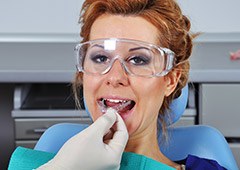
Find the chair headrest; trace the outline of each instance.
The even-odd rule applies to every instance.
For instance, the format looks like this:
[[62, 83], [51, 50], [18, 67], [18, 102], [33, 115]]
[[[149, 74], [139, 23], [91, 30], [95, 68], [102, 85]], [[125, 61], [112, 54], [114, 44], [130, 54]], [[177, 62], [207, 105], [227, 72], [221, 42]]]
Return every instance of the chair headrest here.
[[177, 98], [172, 101], [169, 107], [170, 108], [169, 110], [169, 114], [168, 112], [170, 119], [171, 120], [166, 120], [168, 126], [174, 123], [180, 119], [180, 118], [183, 114], [186, 108], [188, 100], [188, 83], [181, 91], [181, 95]]
[[[174, 99], [170, 105], [169, 109], [168, 118], [164, 121], [166, 121], [168, 126], [174, 123], [179, 120], [182, 115], [184, 112], [186, 108], [188, 99], [188, 85], [187, 85], [182, 89], [181, 94], [178, 98]], [[88, 110], [88, 108], [84, 99], [84, 103], [85, 109], [90, 118], [91, 118], [91, 116]], [[168, 119], [170, 116], [170, 120]]]

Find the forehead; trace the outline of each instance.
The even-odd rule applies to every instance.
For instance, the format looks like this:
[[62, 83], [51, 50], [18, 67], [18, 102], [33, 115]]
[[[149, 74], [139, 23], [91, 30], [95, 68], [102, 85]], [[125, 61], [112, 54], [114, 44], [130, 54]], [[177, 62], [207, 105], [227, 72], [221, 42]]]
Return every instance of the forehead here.
[[134, 52], [147, 54], [149, 55], [153, 53], [158, 53], [159, 51], [159, 49], [154, 45], [140, 41], [132, 40], [128, 39], [110, 38], [108, 39], [102, 39], [92, 40], [90, 44], [89, 43], [83, 44], [88, 46], [88, 54], [95, 53], [99, 53], [120, 54], [125, 54], [131, 53], [133, 54]]
[[90, 40], [105, 38], [122, 38], [138, 40], [150, 43], [155, 44], [157, 43], [158, 31], [156, 27], [152, 24], [143, 18], [138, 16], [126, 16], [116, 15], [104, 14], [96, 19], [91, 28], [90, 35]]

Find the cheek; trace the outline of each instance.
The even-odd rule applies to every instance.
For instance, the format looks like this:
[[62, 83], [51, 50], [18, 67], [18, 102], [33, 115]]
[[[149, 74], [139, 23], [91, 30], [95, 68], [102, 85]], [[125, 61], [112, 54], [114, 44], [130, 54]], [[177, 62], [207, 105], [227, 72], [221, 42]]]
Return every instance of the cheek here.
[[148, 95], [146, 94], [147, 97], [145, 99], [146, 104], [146, 108], [148, 109], [147, 113], [150, 120], [146, 120], [147, 122], [152, 121], [156, 119], [158, 117], [159, 111], [162, 105], [166, 90], [166, 85], [164, 80], [163, 80], [156, 81], [151, 84], [152, 85], [146, 93], [148, 93]]
[[139, 101], [142, 103], [139, 103], [145, 107], [147, 106], [150, 110], [158, 108], [161, 106], [163, 98], [164, 98], [166, 91], [166, 86], [167, 88], [166, 81], [163, 79], [165, 78], [151, 78], [151, 79], [143, 81], [143, 80], [140, 82], [135, 84], [135, 87], [139, 87], [136, 90], [139, 95]]
[[148, 80], [142, 80], [136, 81], [132, 84], [135, 95], [136, 93], [137, 99], [137, 106], [135, 111], [134, 116], [131, 120], [131, 122], [126, 122], [128, 129], [129, 133], [131, 134], [140, 131], [149, 127], [155, 127], [155, 123], [158, 116], [159, 110], [162, 104], [165, 94], [166, 87], [166, 83], [163, 78], [152, 78]]
[[97, 91], [98, 87], [99, 81], [93, 77], [92, 76], [84, 75], [83, 78], [83, 95], [85, 102], [86, 106], [87, 105], [89, 113], [90, 113], [92, 118], [94, 121], [100, 116], [96, 109], [96, 101], [95, 103], [96, 98], [95, 95]]

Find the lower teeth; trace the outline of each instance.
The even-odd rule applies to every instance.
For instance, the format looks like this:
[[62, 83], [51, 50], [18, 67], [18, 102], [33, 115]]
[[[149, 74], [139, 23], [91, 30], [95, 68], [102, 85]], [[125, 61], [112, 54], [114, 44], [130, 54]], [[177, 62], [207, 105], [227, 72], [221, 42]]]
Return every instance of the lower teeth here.
[[124, 103], [115, 107], [113, 107], [117, 112], [121, 110], [127, 106], [131, 104], [131, 101], [128, 101]]
[[[129, 101], [122, 103], [122, 104], [111, 107], [112, 108], [116, 110], [118, 112], [125, 108], [127, 106], [131, 104], [131, 101]], [[108, 108], [104, 101], [104, 100], [101, 101], [102, 103], [100, 107], [102, 113], [106, 113], [107, 108]]]

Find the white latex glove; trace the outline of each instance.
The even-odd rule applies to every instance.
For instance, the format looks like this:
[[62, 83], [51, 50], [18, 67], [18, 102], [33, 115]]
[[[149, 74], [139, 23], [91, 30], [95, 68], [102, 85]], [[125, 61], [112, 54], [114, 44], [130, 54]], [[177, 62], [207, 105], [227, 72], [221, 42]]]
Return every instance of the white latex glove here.
[[[108, 109], [106, 114], [100, 117], [90, 126], [81, 132], [69, 139], [62, 147], [53, 159], [49, 161], [49, 162], [38, 168], [38, 170], [51, 170], [55, 169], [60, 170], [117, 170], [120, 168], [121, 157], [125, 147], [128, 140], [128, 133], [124, 122], [117, 112], [113, 109]], [[111, 136], [112, 138], [106, 140], [106, 136]], [[111, 128], [113, 134], [109, 134]]]

